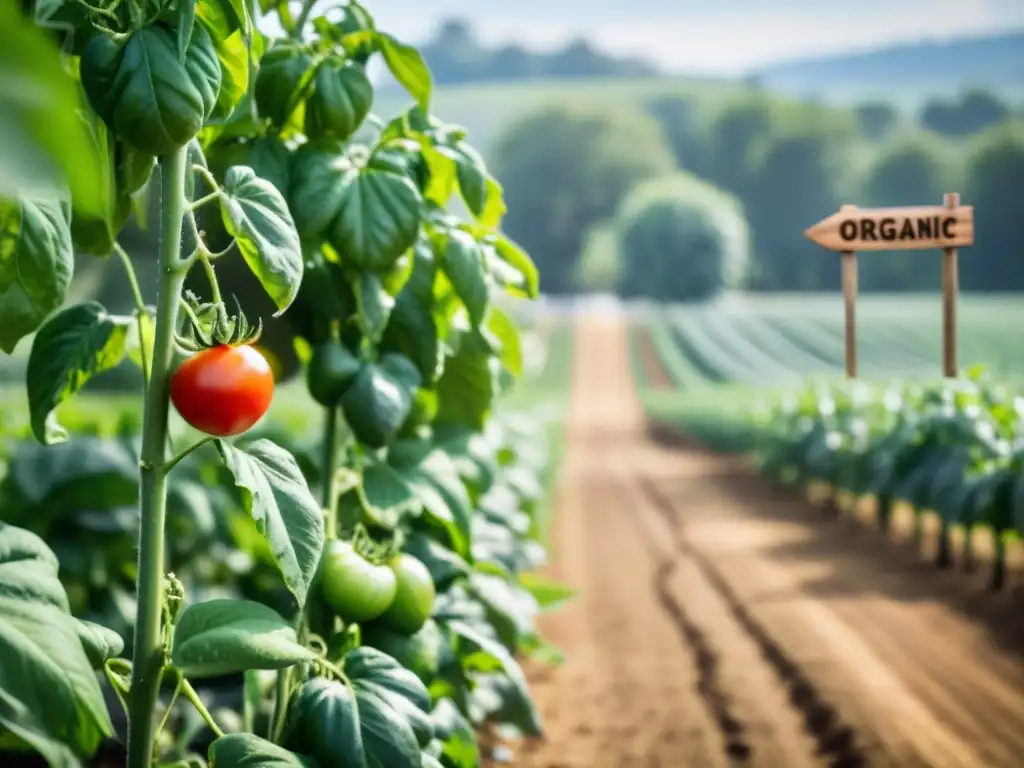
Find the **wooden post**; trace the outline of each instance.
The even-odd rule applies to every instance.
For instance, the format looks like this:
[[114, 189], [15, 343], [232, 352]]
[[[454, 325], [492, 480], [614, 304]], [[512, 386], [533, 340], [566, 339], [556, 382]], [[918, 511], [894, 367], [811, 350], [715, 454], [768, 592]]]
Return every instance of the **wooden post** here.
[[[846, 374], [849, 379], [857, 378], [856, 314], [855, 307], [858, 291], [857, 255], [855, 251], [841, 251], [841, 276], [845, 310], [845, 358]], [[856, 205], [844, 205], [840, 207], [840, 212], [849, 213], [856, 209]]]
[[[954, 248], [944, 248], [942, 252], [942, 290], [943, 312], [943, 373], [945, 377], [954, 378], [958, 375], [957, 356], [957, 310], [958, 288], [958, 250]], [[958, 193], [947, 193], [944, 197], [944, 206], [949, 209], [956, 209], [960, 204], [960, 197]]]

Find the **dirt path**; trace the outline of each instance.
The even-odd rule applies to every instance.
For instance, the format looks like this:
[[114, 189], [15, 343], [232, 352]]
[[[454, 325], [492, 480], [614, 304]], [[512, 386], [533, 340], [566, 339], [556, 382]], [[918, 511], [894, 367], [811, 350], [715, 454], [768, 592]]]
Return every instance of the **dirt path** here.
[[691, 451], [673, 451], [647, 442], [630, 375], [623, 322], [617, 317], [593, 316], [581, 319], [575, 345], [576, 381], [552, 545], [556, 554], [552, 573], [582, 590], [576, 602], [544, 619], [544, 633], [568, 654], [564, 666], [532, 676], [548, 734], [545, 742], [519, 745], [514, 764], [531, 768], [683, 768], [706, 766], [944, 768], [1017, 768], [1024, 765], [1024, 662], [946, 600], [927, 575], [895, 559], [890, 564], [838, 523], [826, 523], [805, 505], [773, 491], [732, 460]]

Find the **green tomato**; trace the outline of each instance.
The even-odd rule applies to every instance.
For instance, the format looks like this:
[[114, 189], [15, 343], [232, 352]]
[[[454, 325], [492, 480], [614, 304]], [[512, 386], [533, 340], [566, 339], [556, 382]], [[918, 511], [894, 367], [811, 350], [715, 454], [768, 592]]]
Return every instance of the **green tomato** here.
[[422, 628], [432, 613], [436, 592], [434, 583], [429, 571], [423, 563], [412, 555], [401, 553], [391, 561], [390, 567], [396, 577], [396, 593], [392, 602], [381, 617], [381, 622], [392, 629], [406, 635], [413, 635]]
[[345, 346], [336, 341], [329, 341], [315, 347], [306, 370], [306, 380], [309, 391], [314, 400], [323, 406], [335, 407], [361, 368], [361, 363]]
[[379, 617], [390, 606], [396, 595], [397, 582], [395, 573], [387, 565], [375, 565], [360, 555], [349, 542], [338, 540], [331, 543], [323, 568], [321, 586], [324, 598], [333, 611], [345, 622], [363, 622]]

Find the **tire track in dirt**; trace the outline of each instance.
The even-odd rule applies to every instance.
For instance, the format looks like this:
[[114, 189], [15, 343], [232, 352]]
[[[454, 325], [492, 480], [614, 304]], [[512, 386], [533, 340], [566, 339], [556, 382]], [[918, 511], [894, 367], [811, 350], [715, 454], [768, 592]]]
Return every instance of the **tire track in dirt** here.
[[711, 561], [688, 543], [674, 503], [658, 487], [650, 476], [640, 476], [639, 481], [644, 493], [657, 511], [661, 514], [672, 534], [679, 555], [692, 561], [706, 580], [726, 604], [734, 619], [758, 648], [763, 659], [771, 668], [776, 678], [788, 693], [789, 702], [800, 714], [806, 731], [816, 744], [818, 754], [824, 757], [830, 768], [864, 768], [870, 764], [858, 745], [854, 729], [843, 721], [835, 707], [826, 701], [798, 665], [753, 617]]

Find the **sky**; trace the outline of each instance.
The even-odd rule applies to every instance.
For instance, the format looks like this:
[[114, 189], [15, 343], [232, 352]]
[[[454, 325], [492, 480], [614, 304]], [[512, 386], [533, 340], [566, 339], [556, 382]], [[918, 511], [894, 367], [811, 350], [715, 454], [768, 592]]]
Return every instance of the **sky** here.
[[379, 28], [414, 43], [424, 42], [442, 19], [458, 15], [471, 21], [481, 40], [490, 43], [517, 42], [530, 48], [551, 49], [580, 34], [605, 51], [645, 57], [670, 72], [734, 76], [776, 61], [872, 48], [891, 43], [1024, 29], [1024, 0], [796, 0], [362, 0], [374, 14]]

